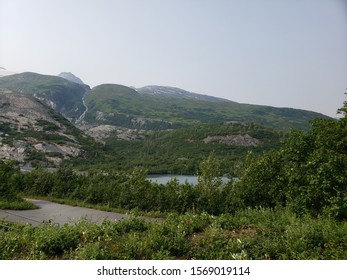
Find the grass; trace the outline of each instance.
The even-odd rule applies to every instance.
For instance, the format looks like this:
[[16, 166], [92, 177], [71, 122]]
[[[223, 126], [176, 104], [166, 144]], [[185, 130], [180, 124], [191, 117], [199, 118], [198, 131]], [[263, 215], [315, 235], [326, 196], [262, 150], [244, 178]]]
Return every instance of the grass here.
[[23, 210], [38, 209], [39, 207], [28, 201], [20, 199], [12, 201], [1, 201], [0, 199], [0, 209], [5, 210]]
[[324, 218], [299, 217], [284, 208], [274, 211], [268, 209], [241, 210], [234, 215], [224, 214], [220, 216], [188, 213], [183, 215], [171, 214], [161, 223], [148, 222], [134, 217], [115, 223], [105, 221], [100, 225], [84, 221], [60, 227], [53, 225], [44, 225], [35, 227], [13, 224], [2, 221], [4, 230], [0, 230], [0, 259], [148, 259], [226, 259], [247, 260], [251, 259], [264, 260], [273, 259], [282, 260], [311, 259], [334, 260], [347, 258], [347, 223]]
[[37, 196], [25, 196], [32, 199], [45, 200], [61, 204], [66, 204], [66, 205], [82, 207], [98, 210], [111, 212], [123, 214], [128, 214], [136, 217], [139, 216], [153, 218], [164, 218], [168, 215], [165, 213], [157, 211], [142, 211], [134, 209], [130, 210], [128, 210], [120, 208], [115, 208], [102, 204], [97, 204], [87, 203], [84, 201], [72, 199], [62, 198], [47, 197]]

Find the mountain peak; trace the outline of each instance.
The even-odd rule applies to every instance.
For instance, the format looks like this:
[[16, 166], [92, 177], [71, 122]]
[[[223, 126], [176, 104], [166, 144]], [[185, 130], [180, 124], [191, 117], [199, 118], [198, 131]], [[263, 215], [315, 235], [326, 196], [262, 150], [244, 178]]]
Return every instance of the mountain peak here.
[[65, 79], [70, 81], [76, 83], [83, 85], [85, 85], [83, 81], [79, 78], [70, 72], [61, 72], [58, 76]]
[[168, 97], [184, 99], [189, 99], [206, 101], [215, 102], [223, 102], [227, 101], [231, 102], [231, 101], [224, 99], [216, 97], [190, 92], [176, 87], [163, 86], [153, 85], [149, 85], [144, 87], [134, 89], [139, 93], [141, 94], [156, 95], [166, 96]]

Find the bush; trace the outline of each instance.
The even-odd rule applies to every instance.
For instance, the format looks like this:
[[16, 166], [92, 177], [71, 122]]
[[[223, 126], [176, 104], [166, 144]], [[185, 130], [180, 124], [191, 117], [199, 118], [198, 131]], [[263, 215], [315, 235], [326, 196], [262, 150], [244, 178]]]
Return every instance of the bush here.
[[237, 207], [267, 207], [288, 206], [296, 213], [304, 215], [308, 213], [314, 216], [324, 215], [341, 220], [347, 219], [347, 213], [347, 122], [345, 118], [338, 120], [317, 120], [313, 122], [312, 130], [306, 133], [293, 131], [280, 150], [268, 152], [258, 160], [248, 160], [240, 179], [232, 190], [232, 197], [229, 197], [229, 202]]

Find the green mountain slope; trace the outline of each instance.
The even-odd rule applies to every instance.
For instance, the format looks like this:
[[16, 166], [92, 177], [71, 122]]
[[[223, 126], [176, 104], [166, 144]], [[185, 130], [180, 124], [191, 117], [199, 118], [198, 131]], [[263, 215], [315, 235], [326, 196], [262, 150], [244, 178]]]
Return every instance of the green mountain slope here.
[[203, 124], [195, 125], [191, 127], [159, 131], [139, 131], [135, 141], [124, 140], [124, 131], [120, 130], [115, 131], [104, 139], [105, 144], [102, 150], [98, 152], [98, 157], [84, 161], [74, 162], [83, 169], [90, 167], [96, 167], [108, 169], [125, 170], [137, 167], [142, 167], [153, 173], [195, 174], [201, 161], [207, 158], [213, 152], [222, 163], [221, 170], [222, 174], [233, 172], [233, 166], [239, 161], [243, 159], [250, 150], [255, 154], [261, 154], [265, 151], [274, 148], [278, 146], [281, 138], [285, 137], [285, 132], [279, 132], [274, 129], [253, 123], [231, 122], [233, 123]]
[[241, 121], [254, 122], [280, 129], [298, 128], [305, 129], [309, 128], [309, 121], [315, 118], [327, 118], [323, 115], [309, 111], [287, 108], [278, 108], [266, 106], [242, 104], [224, 99], [188, 92], [177, 88], [158, 86], [151, 86], [135, 89], [120, 85], [110, 84], [99, 85], [90, 90], [88, 86], [75, 83], [59, 77], [26, 72], [0, 78], [0, 88], [7, 89], [32, 95], [45, 103], [71, 121], [94, 126], [102, 124], [117, 126], [155, 130], [184, 127], [199, 123], [213, 123], [229, 121]]
[[32, 95], [45, 103], [55, 110], [55, 111], [60, 113], [72, 121], [74, 121], [84, 112], [85, 108], [82, 101], [83, 97], [89, 89], [88, 86], [77, 84], [60, 77], [44, 75], [28, 72], [25, 73], [17, 74], [0, 78], [0, 88], [7, 89]]
[[86, 115], [86, 119], [89, 123], [117, 125], [132, 128], [157, 129], [181, 127], [198, 123], [212, 123], [230, 121], [243, 121], [254, 122], [280, 129], [285, 129], [294, 128], [305, 129], [309, 128], [309, 121], [315, 118], [328, 118], [321, 114], [309, 111], [287, 108], [278, 108], [266, 106], [242, 104], [222, 99], [210, 101], [205, 99], [183, 98], [178, 98], [177, 95], [163, 94], [154, 94], [146, 92], [139, 93], [134, 89], [120, 85], [109, 84], [105, 84], [96, 87], [91, 90], [86, 98], [86, 102], [89, 109]]

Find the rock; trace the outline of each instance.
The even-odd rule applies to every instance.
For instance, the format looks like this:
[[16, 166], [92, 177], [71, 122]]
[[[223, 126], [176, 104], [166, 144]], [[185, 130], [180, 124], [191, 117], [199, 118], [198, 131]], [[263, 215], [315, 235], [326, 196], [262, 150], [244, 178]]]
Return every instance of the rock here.
[[[47, 160], [55, 165], [61, 164], [62, 160], [81, 155], [82, 151], [75, 136], [71, 134], [70, 129], [59, 119], [62, 119], [47, 106], [33, 97], [28, 95], [16, 92], [10, 91], [0, 88], [0, 123], [2, 130], [0, 140], [0, 159], [9, 160], [14, 160], [30, 166], [30, 160], [32, 152], [38, 152], [43, 154], [43, 162]], [[54, 141], [50, 141], [51, 135], [55, 136], [53, 139], [61, 137], [63, 144], [58, 144]]]
[[13, 146], [11, 146], [7, 144], [0, 145], [0, 159], [8, 160], [12, 160], [20, 162], [24, 162], [25, 158], [26, 152], [25, 142], [21, 141], [16, 141]]
[[254, 138], [247, 134], [243, 135], [236, 135], [216, 136], [209, 136], [203, 139], [202, 141], [206, 144], [212, 143], [215, 142], [232, 146], [238, 146], [249, 147], [253, 146], [254, 147], [258, 146], [261, 142], [261, 141], [255, 138]]

